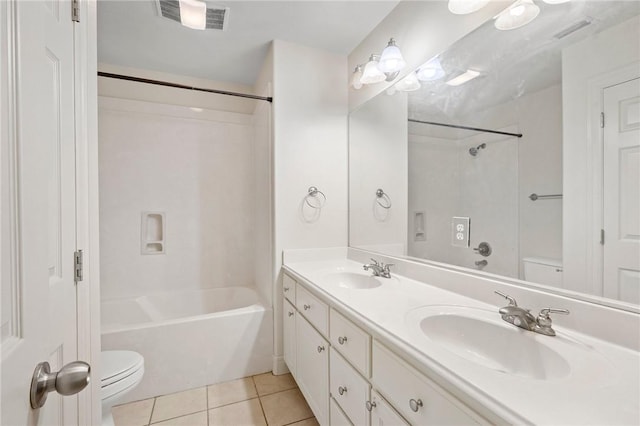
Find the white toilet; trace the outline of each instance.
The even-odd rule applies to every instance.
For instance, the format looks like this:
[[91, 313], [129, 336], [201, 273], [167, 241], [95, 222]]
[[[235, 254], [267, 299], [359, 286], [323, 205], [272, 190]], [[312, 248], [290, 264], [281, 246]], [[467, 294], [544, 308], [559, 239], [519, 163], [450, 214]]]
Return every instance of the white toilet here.
[[102, 420], [102, 426], [113, 426], [114, 424], [111, 408], [121, 402], [126, 394], [138, 385], [142, 379], [144, 374], [144, 359], [139, 353], [132, 351], [121, 351], [102, 351], [101, 356], [102, 375], [101, 382]]
[[534, 257], [523, 257], [524, 274], [523, 278], [527, 281], [558, 287], [562, 287], [562, 273], [563, 269], [561, 260], [548, 258]]

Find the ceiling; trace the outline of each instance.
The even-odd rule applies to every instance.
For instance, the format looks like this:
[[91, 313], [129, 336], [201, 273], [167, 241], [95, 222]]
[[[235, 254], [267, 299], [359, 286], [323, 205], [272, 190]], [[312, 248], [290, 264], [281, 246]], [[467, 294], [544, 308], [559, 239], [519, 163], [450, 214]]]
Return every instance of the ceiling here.
[[[534, 2], [542, 9], [539, 16], [532, 22], [516, 30], [506, 31], [496, 30], [492, 19], [455, 43], [439, 56], [447, 76], [438, 82], [423, 83], [421, 90], [409, 93], [409, 117], [415, 119], [476, 126], [482, 127], [485, 112], [490, 107], [521, 98], [525, 94], [532, 93], [561, 82], [561, 58], [563, 49], [589, 36], [640, 14], [640, 1], [585, 1], [576, 0], [558, 5], [551, 5], [538, 1]], [[444, 82], [468, 69], [482, 71], [482, 76], [457, 87], [447, 86]], [[558, 40], [554, 35], [585, 19], [589, 19], [592, 23]], [[452, 132], [453, 138], [458, 136]]]
[[398, 1], [215, 1], [208, 4], [230, 8], [226, 31], [212, 30], [191, 30], [174, 21], [159, 16], [155, 0], [122, 1], [114, 0], [98, 0], [98, 62], [234, 83], [253, 85], [268, 52], [269, 44], [274, 38], [345, 55], [354, 49], [396, 5]]

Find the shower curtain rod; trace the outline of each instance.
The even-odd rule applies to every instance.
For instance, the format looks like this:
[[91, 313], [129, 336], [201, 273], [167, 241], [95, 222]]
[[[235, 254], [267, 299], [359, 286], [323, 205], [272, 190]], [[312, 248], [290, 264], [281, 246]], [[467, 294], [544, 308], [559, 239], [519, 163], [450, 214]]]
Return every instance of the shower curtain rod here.
[[98, 71], [97, 75], [100, 77], [104, 77], [142, 83], [151, 84], [168, 87], [190, 90], [211, 93], [245, 98], [266, 101], [272, 103], [273, 101], [273, 97], [266, 97], [249, 94], [220, 90], [203, 88], [173, 83], [164, 81], [142, 78], [118, 74], [103, 72]]
[[458, 125], [448, 124], [435, 122], [423, 121], [412, 119], [408, 119], [409, 122], [434, 125], [439, 126], [460, 129], [476, 131], [497, 134], [512, 136], [520, 138], [524, 135], [520, 133], [515, 133], [505, 132], [487, 129], [471, 127]]

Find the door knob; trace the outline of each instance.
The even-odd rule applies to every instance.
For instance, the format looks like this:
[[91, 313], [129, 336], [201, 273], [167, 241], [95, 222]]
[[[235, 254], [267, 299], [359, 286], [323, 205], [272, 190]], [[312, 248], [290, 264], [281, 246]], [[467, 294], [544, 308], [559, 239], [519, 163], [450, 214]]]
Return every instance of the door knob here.
[[48, 393], [55, 390], [60, 394], [66, 396], [75, 394], [81, 391], [89, 384], [91, 368], [89, 364], [83, 361], [74, 361], [64, 366], [57, 372], [51, 373], [49, 362], [42, 362], [37, 365], [32, 378], [30, 393], [30, 399], [31, 407], [35, 409], [41, 407], [45, 404]]

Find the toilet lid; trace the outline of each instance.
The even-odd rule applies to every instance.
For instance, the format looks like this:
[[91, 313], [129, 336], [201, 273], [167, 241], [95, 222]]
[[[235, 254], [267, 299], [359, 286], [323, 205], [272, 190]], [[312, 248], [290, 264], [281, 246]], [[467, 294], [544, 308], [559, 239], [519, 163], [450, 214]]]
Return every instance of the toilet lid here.
[[144, 364], [144, 359], [139, 353], [132, 351], [103, 351], [101, 354], [102, 370], [101, 386], [104, 387], [113, 383], [121, 380], [129, 376], [142, 368]]

